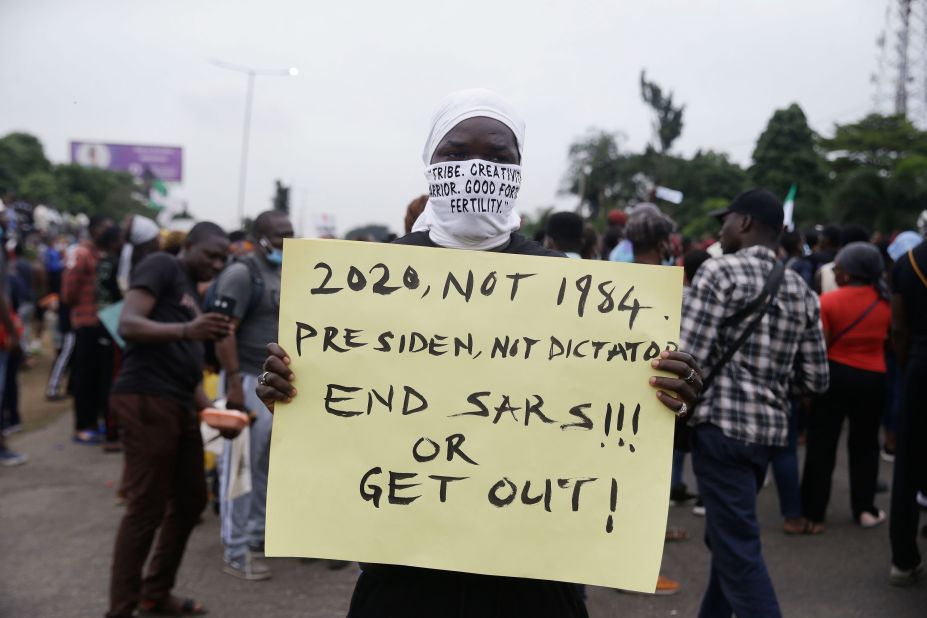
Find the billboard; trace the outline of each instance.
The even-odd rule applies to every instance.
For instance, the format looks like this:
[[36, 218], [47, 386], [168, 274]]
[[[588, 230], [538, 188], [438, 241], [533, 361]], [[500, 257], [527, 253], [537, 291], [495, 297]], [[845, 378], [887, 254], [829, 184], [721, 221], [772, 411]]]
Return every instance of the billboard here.
[[182, 182], [183, 148], [171, 146], [162, 146], [100, 143], [98, 142], [70, 141], [70, 161], [78, 165], [102, 168], [117, 171], [127, 172], [138, 178], [152, 177], [168, 182]]

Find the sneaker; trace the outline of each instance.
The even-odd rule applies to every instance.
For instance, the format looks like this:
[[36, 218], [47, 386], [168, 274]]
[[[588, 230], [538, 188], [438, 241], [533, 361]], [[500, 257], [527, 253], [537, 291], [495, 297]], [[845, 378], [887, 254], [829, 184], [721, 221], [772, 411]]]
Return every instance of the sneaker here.
[[861, 514], [858, 519], [858, 524], [863, 528], [873, 528], [882, 524], [886, 518], [885, 512], [878, 509], [876, 515], [867, 511]]
[[905, 570], [897, 567], [892, 563], [889, 578], [889, 583], [894, 586], [899, 586], [901, 587], [910, 585], [916, 582], [920, 577], [923, 571], [923, 563], [919, 563], [915, 568]]
[[705, 517], [705, 508], [703, 503], [700, 497], [696, 501], [694, 507], [693, 505], [692, 511], [693, 515], [701, 517]]
[[223, 572], [243, 580], [252, 581], [260, 581], [269, 579], [272, 575], [268, 566], [261, 560], [253, 558], [248, 552], [245, 556], [239, 559], [234, 559], [226, 562]]
[[5, 448], [0, 448], [0, 465], [7, 467], [13, 467], [22, 465], [28, 461], [28, 457], [26, 455], [20, 454]]
[[6, 428], [2, 432], [4, 436], [6, 436], [17, 433], [22, 432], [24, 429], [21, 423], [17, 423]]
[[671, 487], [670, 498], [670, 502], [671, 506], [685, 506], [693, 504], [697, 500], [697, 495], [689, 493], [685, 484], [681, 484], [672, 488]]
[[676, 581], [663, 576], [659, 574], [656, 588], [654, 594], [661, 596], [668, 596], [677, 594], [681, 588], [680, 583]]
[[917, 503], [922, 509], [927, 509], [927, 496], [924, 492], [918, 491], [916, 498]]

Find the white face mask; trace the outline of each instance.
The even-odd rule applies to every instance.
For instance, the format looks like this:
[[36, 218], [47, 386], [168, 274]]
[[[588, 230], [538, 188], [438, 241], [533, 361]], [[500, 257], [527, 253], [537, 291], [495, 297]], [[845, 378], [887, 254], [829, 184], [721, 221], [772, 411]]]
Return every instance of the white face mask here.
[[454, 161], [434, 164], [426, 167], [425, 176], [429, 183], [429, 200], [423, 212], [414, 225], [413, 231], [428, 231], [432, 241], [443, 247], [463, 249], [486, 250], [502, 246], [520, 226], [520, 219], [515, 208], [521, 180], [521, 167], [517, 165], [506, 165], [475, 159], [461, 162]]

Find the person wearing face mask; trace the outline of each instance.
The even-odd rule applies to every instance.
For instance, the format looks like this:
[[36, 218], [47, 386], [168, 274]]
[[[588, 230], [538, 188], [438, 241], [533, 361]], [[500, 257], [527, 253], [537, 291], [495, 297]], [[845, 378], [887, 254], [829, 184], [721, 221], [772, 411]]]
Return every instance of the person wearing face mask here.
[[271, 210], [261, 213], [254, 222], [253, 233], [254, 253], [234, 260], [215, 281], [215, 298], [233, 302], [230, 312], [234, 327], [234, 333], [215, 344], [216, 356], [222, 369], [220, 380], [226, 399], [226, 408], [243, 411], [254, 417], [248, 435], [241, 438], [249, 440], [251, 491], [230, 500], [228, 489], [234, 469], [232, 440], [226, 440], [220, 466], [220, 514], [222, 519], [221, 536], [224, 547], [224, 572], [244, 580], [255, 581], [267, 579], [272, 574], [265, 564], [253, 555], [263, 551], [267, 479], [272, 418], [270, 413], [257, 397], [254, 391], [264, 358], [266, 343], [277, 339], [283, 240], [294, 235], [292, 222], [284, 212]]
[[[394, 243], [447, 249], [493, 251], [532, 256], [565, 257], [561, 254], [519, 234], [520, 219], [515, 207], [521, 180], [525, 125], [511, 105], [495, 93], [481, 88], [454, 92], [443, 101], [433, 118], [423, 155], [426, 179], [430, 186], [428, 203], [410, 233]], [[378, 616], [433, 617], [449, 616], [483, 618], [522, 616], [561, 618], [588, 616], [579, 592], [573, 584], [512, 577], [501, 577], [401, 566], [362, 564], [348, 616], [354, 618]], [[659, 400], [671, 411], [685, 415], [694, 404], [701, 386], [701, 372], [691, 355], [681, 352], [667, 353], [653, 363], [655, 369], [664, 370], [677, 377], [650, 378]], [[277, 343], [270, 344], [257, 392], [271, 411], [275, 401], [291, 401], [296, 394], [287, 354]], [[495, 558], [489, 550], [484, 557], [488, 564]]]

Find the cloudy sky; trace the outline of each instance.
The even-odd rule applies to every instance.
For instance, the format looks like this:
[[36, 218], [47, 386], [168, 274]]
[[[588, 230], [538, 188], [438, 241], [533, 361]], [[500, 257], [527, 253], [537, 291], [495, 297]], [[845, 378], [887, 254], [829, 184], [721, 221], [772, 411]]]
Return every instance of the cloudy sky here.
[[294, 219], [308, 231], [312, 215], [334, 213], [340, 233], [359, 224], [381, 221], [399, 232], [406, 203], [425, 189], [420, 152], [433, 108], [443, 95], [458, 88], [481, 86], [498, 90], [523, 112], [527, 125], [524, 183], [519, 202], [523, 212], [554, 203], [568, 207], [573, 201], [558, 195], [566, 165], [568, 144], [592, 127], [624, 132], [629, 148], [640, 148], [649, 138], [649, 116], [639, 97], [638, 76], [642, 68], [686, 105], [684, 133], [674, 149], [687, 154], [704, 147], [728, 152], [735, 160], [747, 164], [756, 138], [775, 109], [798, 101], [816, 129], [826, 133], [835, 121], [853, 120], [871, 109], [874, 90], [869, 79], [878, 62], [875, 41], [883, 26], [886, 0], [709, 0], [511, 1], [507, 0], [352, 2], [208, 1], [0, 0], [0, 134], [16, 130], [37, 134], [54, 162], [67, 161], [69, 139], [183, 146], [185, 183], [176, 189], [196, 216], [231, 226], [235, 223], [246, 77], [211, 65], [210, 58], [262, 68], [299, 67], [299, 77], [259, 77], [255, 93], [245, 212], [253, 216], [269, 206], [275, 177], [291, 185]]

